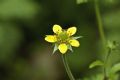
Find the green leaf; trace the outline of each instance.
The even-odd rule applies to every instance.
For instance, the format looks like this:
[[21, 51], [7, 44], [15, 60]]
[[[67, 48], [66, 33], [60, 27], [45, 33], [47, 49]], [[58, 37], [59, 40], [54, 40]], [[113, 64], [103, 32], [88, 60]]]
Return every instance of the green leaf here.
[[104, 64], [102, 61], [98, 60], [94, 61], [94, 62], [90, 64], [89, 68], [93, 68], [97, 66], [103, 66]]
[[112, 50], [116, 50], [119, 46], [120, 45], [116, 42], [118, 41], [108, 41], [107, 46], [109, 48]]
[[112, 67], [110, 71], [110, 75], [113, 75], [119, 71], [120, 71], [120, 63], [115, 64], [113, 67]]
[[77, 4], [80, 4], [88, 2], [88, 0], [76, 0]]
[[104, 77], [103, 74], [99, 73], [100, 74], [97, 73], [88, 77], [83, 78], [82, 80], [103, 80]]
[[53, 51], [53, 55], [58, 49], [58, 44], [55, 44]]

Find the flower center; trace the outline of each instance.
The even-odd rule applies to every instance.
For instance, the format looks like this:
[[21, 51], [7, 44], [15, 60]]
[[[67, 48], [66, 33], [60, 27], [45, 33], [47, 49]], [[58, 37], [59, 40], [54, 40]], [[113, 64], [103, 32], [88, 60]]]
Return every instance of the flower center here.
[[59, 41], [64, 42], [66, 42], [69, 37], [66, 31], [61, 32], [58, 36], [59, 40]]

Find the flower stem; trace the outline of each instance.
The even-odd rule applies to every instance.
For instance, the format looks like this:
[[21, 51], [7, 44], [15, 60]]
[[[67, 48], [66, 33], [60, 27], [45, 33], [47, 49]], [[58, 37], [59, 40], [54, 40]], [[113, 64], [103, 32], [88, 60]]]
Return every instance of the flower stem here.
[[71, 80], [75, 80], [74, 76], [73, 76], [69, 66], [67, 60], [67, 54], [63, 54], [65, 55], [62, 55], [62, 58], [64, 66], [68, 75], [70, 79]]
[[107, 69], [106, 71], [107, 67], [107, 64], [109, 57], [111, 53], [111, 49], [109, 47], [108, 52], [105, 58], [104, 63], [105, 64], [104, 69], [104, 80], [108, 80], [107, 73]]
[[[102, 44], [103, 47], [103, 49], [106, 42], [104, 32], [102, 21], [102, 19], [100, 13], [99, 5], [98, 0], [94, 0], [94, 4], [96, 16], [98, 24], [98, 27], [100, 35], [102, 42], [103, 46]], [[107, 70], [106, 65], [108, 61], [109, 55], [110, 57], [111, 50], [109, 50], [105, 58], [104, 62], [105, 66], [103, 70], [104, 78], [103, 80], [108, 80], [107, 72], [106, 68]]]
[[98, 0], [95, 0], [95, 4], [94, 2], [95, 6], [95, 11], [98, 24], [98, 27], [101, 39], [102, 39], [103, 45], [105, 41], [104, 29], [103, 28], [102, 19], [100, 14], [99, 3], [98, 5]]

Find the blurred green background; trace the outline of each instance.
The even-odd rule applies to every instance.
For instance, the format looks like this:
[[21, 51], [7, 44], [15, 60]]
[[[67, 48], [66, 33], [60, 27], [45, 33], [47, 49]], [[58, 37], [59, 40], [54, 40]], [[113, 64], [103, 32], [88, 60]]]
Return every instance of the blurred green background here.
[[[66, 73], [62, 62], [61, 57], [59, 52], [57, 52], [52, 56], [52, 52], [53, 48], [51, 44], [47, 43], [44, 39], [45, 35], [49, 34], [53, 34], [52, 30], [52, 26], [55, 24], [60, 24], [63, 28], [67, 29], [67, 28], [72, 26], [76, 26], [78, 30], [76, 35], [80, 35], [84, 37], [80, 39], [79, 40], [81, 44], [82, 45], [78, 48], [74, 48], [74, 53], [70, 53], [68, 54], [68, 58], [69, 64], [73, 73], [74, 74], [76, 79], [81, 78], [87, 77], [93, 75], [94, 75], [98, 72], [102, 72], [100, 70], [96, 69], [92, 69], [92, 70], [88, 68], [90, 63], [97, 59], [102, 59], [105, 55], [101, 49], [101, 40], [99, 34], [98, 28], [95, 11], [94, 4], [93, 0], [88, 0], [88, 2], [83, 2], [82, 4], [81, 0], [26, 0], [0, 0], [0, 80], [69, 80]], [[120, 42], [120, 1], [118, 0], [99, 0], [100, 10], [103, 22], [104, 29], [107, 40], [115, 40], [119, 42]], [[109, 60], [110, 63], [116, 63], [120, 61], [120, 51], [118, 51], [114, 53], [116, 54], [112, 54]]]

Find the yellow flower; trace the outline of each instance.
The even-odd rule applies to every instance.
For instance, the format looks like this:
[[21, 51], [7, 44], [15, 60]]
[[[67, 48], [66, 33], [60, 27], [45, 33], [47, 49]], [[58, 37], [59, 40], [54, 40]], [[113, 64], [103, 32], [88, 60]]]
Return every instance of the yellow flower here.
[[61, 43], [58, 47], [58, 48], [62, 54], [66, 53], [66, 52], [68, 49], [67, 45], [65, 43]]
[[76, 33], [77, 29], [76, 27], [72, 27], [67, 29], [67, 34], [70, 36], [74, 35]]
[[45, 40], [49, 42], [52, 42], [53, 43], [57, 41], [57, 39], [55, 35], [46, 35]]
[[61, 26], [57, 25], [54, 25], [53, 28], [53, 32], [57, 34], [61, 33], [62, 31], [62, 30]]
[[81, 46], [80, 45], [79, 41], [78, 41], [74, 39], [73, 40], [69, 40], [69, 42], [72, 46], [77, 47]]
[[76, 39], [81, 38], [81, 36], [79, 37], [74, 37], [72, 36], [76, 33], [77, 29], [76, 27], [71, 27], [67, 29], [68, 30], [62, 29], [63, 28], [59, 25], [55, 24], [54, 26], [53, 24], [53, 29], [54, 35], [46, 35], [45, 40], [48, 42], [56, 44], [55, 45], [53, 53], [57, 50], [59, 49], [59, 51], [63, 54], [65, 54], [69, 48], [69, 50], [72, 50], [71, 46], [75, 47], [79, 47], [80, 45], [79, 41]]

